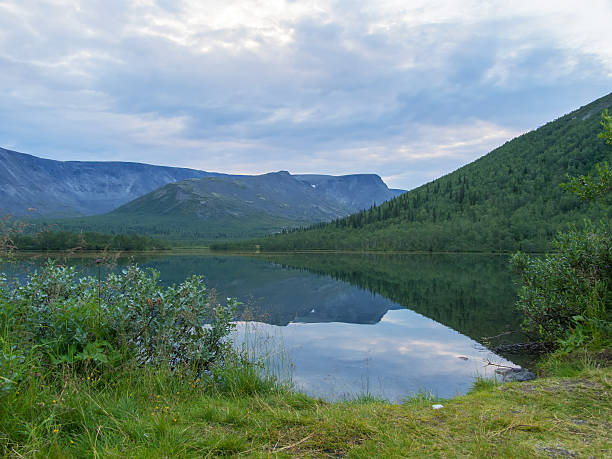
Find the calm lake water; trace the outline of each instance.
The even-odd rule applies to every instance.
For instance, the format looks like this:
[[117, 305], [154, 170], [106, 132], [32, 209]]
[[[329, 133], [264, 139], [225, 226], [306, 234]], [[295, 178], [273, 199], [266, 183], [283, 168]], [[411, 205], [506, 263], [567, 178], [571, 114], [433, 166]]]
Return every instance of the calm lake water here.
[[[516, 292], [507, 257], [498, 255], [432, 254], [384, 255], [316, 254], [243, 256], [200, 254], [159, 254], [134, 257], [133, 261], [144, 267], [153, 267], [161, 272], [161, 281], [166, 284], [178, 283], [193, 274], [204, 274], [208, 288], [216, 289], [219, 299], [234, 297], [243, 303], [243, 314], [250, 322], [239, 322], [235, 338], [239, 341], [248, 340], [254, 349], [271, 357], [274, 367], [281, 365], [281, 373], [290, 375], [297, 389], [309, 394], [332, 400], [367, 394], [396, 402], [421, 390], [445, 398], [466, 393], [477, 375], [493, 376], [494, 368], [486, 363], [513, 365], [510, 361], [487, 350], [483, 345], [489, 337], [500, 335], [493, 343], [517, 341], [522, 337], [507, 332], [520, 329], [520, 319], [513, 306]], [[44, 257], [23, 259], [17, 264], [4, 268], [14, 275], [23, 276], [44, 261]], [[63, 263], [77, 266], [85, 274], [98, 274], [93, 257], [76, 258], [64, 258]], [[103, 273], [126, 266], [132, 258], [119, 258], [114, 267], [103, 267]]]

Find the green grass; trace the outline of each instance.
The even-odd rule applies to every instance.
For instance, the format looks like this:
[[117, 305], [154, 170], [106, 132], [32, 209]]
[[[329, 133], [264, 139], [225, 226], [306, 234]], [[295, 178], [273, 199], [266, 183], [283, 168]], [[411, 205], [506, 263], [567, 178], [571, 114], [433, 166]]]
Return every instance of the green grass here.
[[538, 364], [538, 370], [541, 375], [551, 375], [563, 377], [579, 377], [583, 372], [602, 367], [612, 366], [612, 349], [608, 347], [596, 350], [590, 350], [586, 348], [582, 348], [569, 353], [558, 351], [543, 358]]
[[[163, 342], [184, 346], [179, 328], [157, 327], [154, 318], [161, 316], [176, 327], [197, 317], [199, 309], [214, 303], [196, 279], [182, 285], [180, 292], [193, 300], [189, 309], [176, 297], [177, 290], [158, 287], [154, 273], [144, 274], [131, 267], [124, 275], [131, 281], [123, 287], [114, 281], [107, 284], [130, 305], [126, 309], [103, 289], [105, 303], [96, 300], [95, 280], [84, 279], [73, 285], [72, 271], [50, 264], [19, 291], [0, 290], [0, 362], [0, 455], [4, 457], [365, 457], [606, 457], [612, 449], [611, 356], [609, 350], [553, 354], [541, 363], [540, 372], [549, 376], [532, 382], [501, 385], [477, 378], [471, 394], [443, 401], [423, 392], [396, 405], [367, 396], [348, 401], [331, 403], [296, 393], [269, 375], [284, 373], [272, 363], [282, 364], [282, 347], [271, 337], [262, 337], [246, 328], [242, 350], [223, 345], [224, 353], [214, 360], [198, 360], [199, 353], [182, 353], [178, 370], [168, 369], [168, 349]], [[227, 337], [229, 316], [219, 304], [211, 328]], [[142, 352], [127, 344], [141, 338], [144, 329], [158, 341], [141, 341], [141, 349], [151, 351], [149, 363], [140, 365]], [[103, 339], [115, 352], [89, 347]], [[81, 355], [69, 350], [86, 337]], [[129, 326], [141, 320], [134, 336]], [[254, 354], [263, 352], [266, 358], [254, 359]], [[145, 306], [132, 315], [139, 302]], [[69, 359], [54, 359], [56, 353]], [[445, 405], [434, 411], [432, 404]], [[62, 352], [59, 343], [67, 344]]]
[[[606, 457], [612, 449], [612, 405], [609, 401], [612, 388], [612, 371], [609, 367], [584, 370], [572, 378], [544, 378], [532, 382], [497, 385], [478, 381], [473, 393], [450, 400], [434, 400], [424, 394], [397, 405], [366, 398], [348, 402], [330, 403], [293, 392], [237, 367], [227, 369], [220, 379], [225, 382], [211, 385], [163, 369], [130, 368], [83, 376], [66, 369], [40, 375], [35, 365], [16, 390], [0, 398], [0, 451], [6, 457], [214, 457], [218, 456], [275, 457], [547, 457], [566, 454], [582, 456]], [[443, 409], [432, 410], [431, 403], [443, 403]]]
[[501, 384], [495, 379], [489, 378], [485, 378], [480, 375], [478, 375], [473, 383], [471, 388], [470, 393], [476, 393], [482, 391], [486, 391], [491, 390], [499, 386]]

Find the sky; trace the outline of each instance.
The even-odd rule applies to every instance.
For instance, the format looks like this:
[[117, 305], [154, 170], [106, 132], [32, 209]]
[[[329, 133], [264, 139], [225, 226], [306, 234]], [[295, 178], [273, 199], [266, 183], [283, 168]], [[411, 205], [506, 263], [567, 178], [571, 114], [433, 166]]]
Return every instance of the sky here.
[[270, 0], [263, 1], [153, 0], [0, 0], [0, 147], [57, 160], [133, 161], [238, 174], [256, 174], [274, 171], [333, 174], [376, 173], [392, 188], [410, 189], [452, 171], [516, 137], [612, 91], [612, 1], [518, 0]]

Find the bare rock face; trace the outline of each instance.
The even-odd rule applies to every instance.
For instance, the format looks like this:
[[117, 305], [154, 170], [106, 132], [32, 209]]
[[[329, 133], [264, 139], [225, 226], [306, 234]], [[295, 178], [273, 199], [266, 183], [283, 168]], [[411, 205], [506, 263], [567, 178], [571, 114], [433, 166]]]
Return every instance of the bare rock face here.
[[330, 199], [335, 200], [350, 209], [354, 212], [370, 208], [371, 206], [380, 204], [395, 197], [404, 192], [404, 190], [389, 189], [380, 177], [375, 174], [358, 174], [339, 176], [317, 175], [312, 174], [308, 175], [299, 175], [293, 175], [297, 179], [309, 185]]

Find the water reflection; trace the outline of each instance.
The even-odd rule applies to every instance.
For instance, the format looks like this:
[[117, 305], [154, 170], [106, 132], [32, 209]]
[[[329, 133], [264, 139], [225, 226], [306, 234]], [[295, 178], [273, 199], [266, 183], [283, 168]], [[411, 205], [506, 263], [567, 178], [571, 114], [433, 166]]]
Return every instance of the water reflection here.
[[325, 275], [377, 293], [404, 307], [415, 311], [452, 328], [478, 341], [501, 334], [504, 341], [519, 341], [525, 338], [520, 333], [520, 316], [514, 307], [516, 291], [507, 256], [474, 254], [413, 254], [393, 255], [335, 254], [331, 255], [311, 254], [279, 255], [266, 257], [271, 261], [287, 266]]
[[[209, 287], [217, 290], [219, 297], [235, 297], [244, 303], [244, 314], [260, 323], [259, 332], [280, 337], [283, 347], [294, 366], [293, 380], [300, 389], [310, 394], [330, 398], [367, 393], [395, 401], [420, 390], [429, 390], [442, 397], [465, 393], [477, 374], [491, 373], [491, 369], [483, 366], [488, 359], [503, 364], [510, 363], [481, 347], [482, 338], [519, 329], [519, 318], [513, 307], [515, 291], [505, 257], [478, 255], [332, 255], [312, 254], [249, 257], [206, 255], [152, 255], [118, 259], [116, 266], [104, 267], [104, 271], [120, 269], [131, 261], [160, 270], [162, 281], [167, 284], [178, 283], [193, 274], [203, 274]], [[98, 274], [93, 258], [72, 258], [62, 261], [76, 266], [87, 274]], [[13, 273], [18, 275], [35, 268], [43, 260], [35, 259], [12, 267]]]
[[444, 398], [466, 393], [473, 382], [475, 375], [492, 376], [494, 368], [486, 365], [488, 361], [504, 365], [512, 364], [495, 355], [472, 340], [451, 329], [412, 311], [403, 309], [388, 311], [379, 323], [371, 325], [340, 323], [292, 323], [283, 328], [260, 323], [257, 333], [280, 336], [288, 359], [296, 364], [293, 370], [293, 381], [298, 389], [308, 394], [334, 400], [365, 394], [393, 401], [399, 401], [408, 396], [425, 391]]

